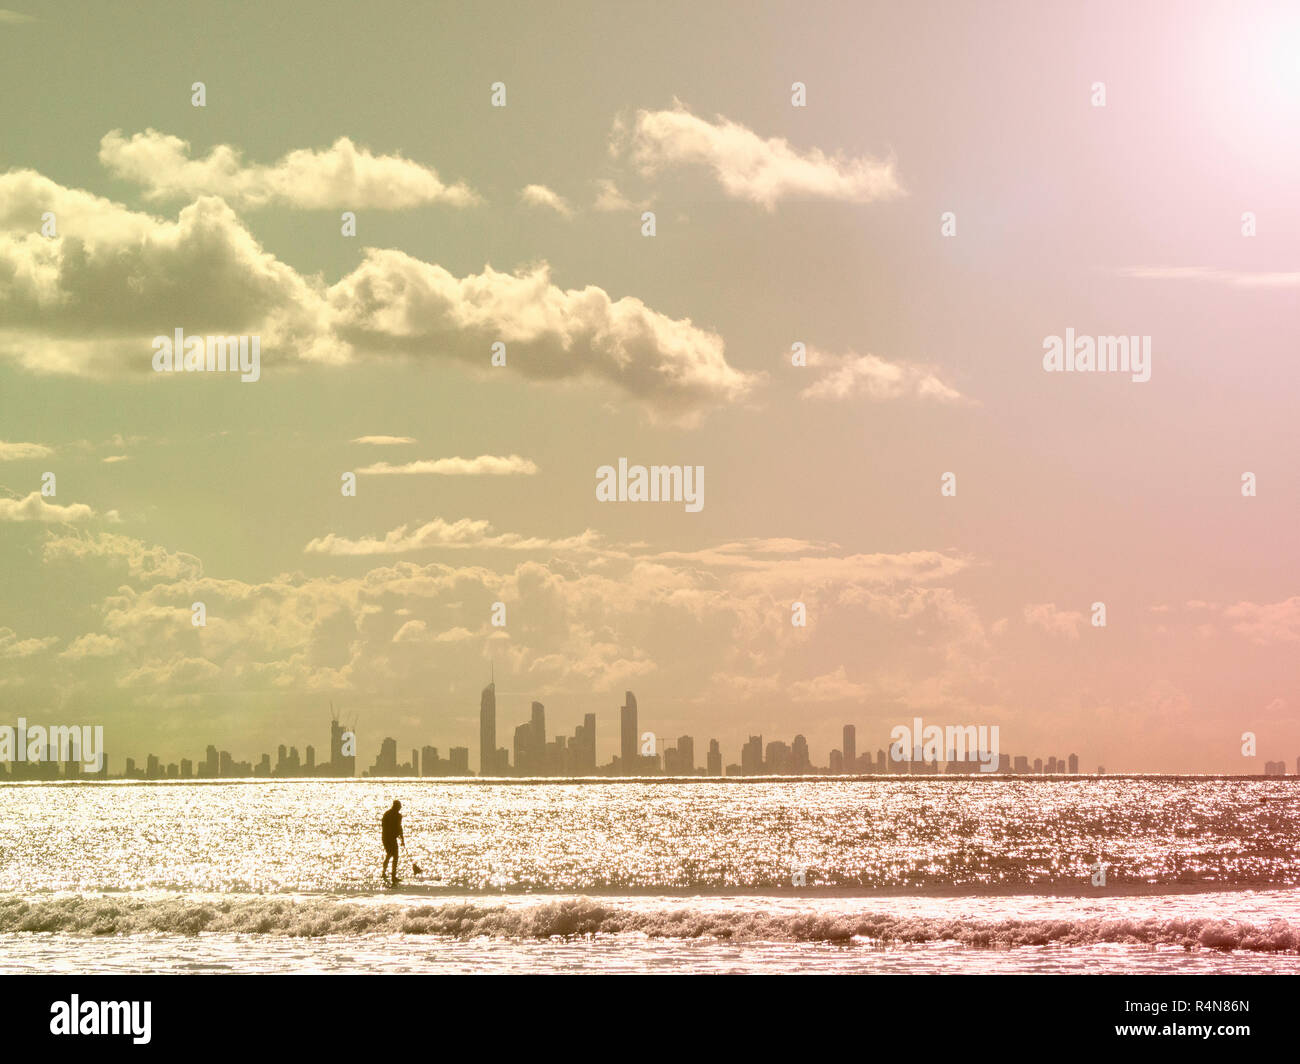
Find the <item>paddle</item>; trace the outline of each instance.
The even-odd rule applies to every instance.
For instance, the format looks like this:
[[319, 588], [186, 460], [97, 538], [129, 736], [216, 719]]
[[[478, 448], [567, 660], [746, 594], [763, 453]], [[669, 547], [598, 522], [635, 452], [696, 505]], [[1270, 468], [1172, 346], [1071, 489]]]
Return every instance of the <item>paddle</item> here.
[[[418, 863], [416, 863], [412, 858], [412, 867], [414, 874], [418, 875], [422, 874], [422, 870]], [[402, 847], [404, 852], [407, 850], [404, 835], [402, 838]]]

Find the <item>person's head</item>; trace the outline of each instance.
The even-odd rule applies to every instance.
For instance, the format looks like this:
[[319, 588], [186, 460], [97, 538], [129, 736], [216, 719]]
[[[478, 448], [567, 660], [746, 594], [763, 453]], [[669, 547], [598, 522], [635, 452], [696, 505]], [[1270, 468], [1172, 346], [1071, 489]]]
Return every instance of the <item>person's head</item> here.
[[399, 800], [394, 800], [392, 807], [393, 811], [400, 810], [401, 804]]

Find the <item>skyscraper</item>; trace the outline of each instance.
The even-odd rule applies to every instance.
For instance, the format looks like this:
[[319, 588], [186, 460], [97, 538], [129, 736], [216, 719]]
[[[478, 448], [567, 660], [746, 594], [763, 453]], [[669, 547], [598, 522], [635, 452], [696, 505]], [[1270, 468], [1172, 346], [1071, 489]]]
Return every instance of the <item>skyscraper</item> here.
[[638, 759], [637, 704], [633, 692], [625, 691], [625, 703], [621, 708], [621, 772], [625, 775], [634, 775], [638, 773], [639, 763]]
[[596, 716], [593, 712], [584, 716], [583, 734], [584, 746], [582, 757], [583, 771], [589, 774], [594, 774], [597, 762], [596, 753]]
[[513, 742], [515, 770], [518, 775], [538, 775], [538, 769], [534, 762], [533, 751], [533, 727], [530, 721], [519, 724], [515, 729]]
[[480, 712], [480, 777], [496, 775], [499, 759], [497, 754], [495, 685], [493, 676], [492, 682], [482, 690]]
[[533, 772], [537, 774], [550, 774], [546, 738], [544, 704], [534, 701], [531, 706], [532, 746]]
[[803, 774], [811, 771], [811, 762], [808, 744], [805, 736], [800, 734], [795, 736], [791, 749], [792, 771], [798, 774]]
[[856, 745], [856, 728], [852, 724], [843, 726], [842, 761], [845, 772], [851, 773], [855, 771], [857, 762]]
[[695, 775], [695, 761], [693, 737], [684, 735], [677, 739], [677, 774], [682, 775]]

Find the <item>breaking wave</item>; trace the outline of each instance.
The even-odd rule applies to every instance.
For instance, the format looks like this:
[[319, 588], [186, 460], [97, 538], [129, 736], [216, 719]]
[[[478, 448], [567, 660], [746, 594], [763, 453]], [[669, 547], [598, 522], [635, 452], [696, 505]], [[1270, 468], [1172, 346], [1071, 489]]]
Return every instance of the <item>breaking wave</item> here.
[[906, 916], [873, 913], [805, 914], [708, 911], [688, 908], [645, 910], [614, 905], [587, 898], [567, 899], [524, 908], [465, 903], [414, 906], [357, 904], [325, 899], [290, 900], [259, 898], [197, 900], [70, 897], [36, 900], [0, 897], [0, 933], [66, 933], [90, 935], [196, 934], [209, 933], [303, 937], [401, 934], [524, 940], [605, 935], [644, 935], [653, 938], [812, 942], [892, 946], [950, 943], [969, 947], [1001, 949], [1030, 946], [1080, 946], [1110, 944], [1253, 952], [1300, 952], [1300, 923], [1280, 918], [1261, 925], [1220, 918], [1131, 918], [992, 920]]

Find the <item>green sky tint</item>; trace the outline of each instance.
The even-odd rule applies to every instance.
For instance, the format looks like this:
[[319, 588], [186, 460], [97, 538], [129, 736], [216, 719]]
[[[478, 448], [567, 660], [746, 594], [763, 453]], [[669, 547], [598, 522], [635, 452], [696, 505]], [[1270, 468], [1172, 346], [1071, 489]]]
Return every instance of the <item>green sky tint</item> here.
[[[621, 692], [635, 690], [646, 729], [720, 739], [729, 762], [747, 735], [806, 736], [820, 765], [846, 722], [874, 750], [899, 720], [1000, 725], [1004, 753], [1080, 754], [1085, 769], [1237, 772], [1299, 754], [1298, 697], [1296, 323], [1300, 86], [1277, 39], [1300, 49], [1300, 23], [1285, 7], [1139, 4], [690, 4], [32, 4], [0, 23], [0, 505], [0, 652], [0, 719], [105, 724], [110, 758], [198, 756], [209, 740], [251, 759], [280, 742], [324, 744], [330, 700], [358, 718], [364, 763], [380, 741], [477, 748], [477, 693], [495, 662], [503, 737], [542, 699], [554, 734], [597, 712], [601, 762], [613, 755]], [[252, 203], [217, 189], [161, 195], [99, 159], [112, 130], [187, 140], [192, 161], [226, 144], [248, 170], [343, 138], [474, 190], [476, 205], [336, 202], [338, 174], [295, 183], [330, 204]], [[464, 318], [423, 340], [379, 335], [437, 319], [436, 301], [411, 297], [428, 263], [456, 277], [542, 269], [583, 321], [606, 296], [618, 320], [563, 344], [510, 342], [506, 369], [490, 368], [487, 334]], [[150, 338], [204, 317], [264, 337], [261, 381], [150, 371]], [[597, 502], [595, 468], [619, 460], [705, 467], [705, 509]], [[1043, 372], [1043, 338], [1065, 332], [1151, 336], [1152, 378]], [[373, 464], [517, 455], [535, 474], [360, 476], [356, 499], [339, 494], [340, 473]], [[41, 237], [41, 211], [71, 189], [109, 200]], [[469, 523], [384, 554], [346, 551], [438, 522]], [[555, 312], [556, 294], [510, 296], [511, 321], [523, 329]], [[258, 307], [290, 290], [307, 293], [279, 342]], [[893, 160], [894, 195], [863, 196], [846, 176]], [[287, 280], [269, 281], [221, 249], [243, 242]], [[688, 114], [706, 130], [655, 140], [638, 115], [670, 125]], [[159, 251], [183, 211], [202, 219], [170, 254]], [[562, 196], [567, 213], [520, 201], [529, 184]], [[106, 236], [116, 203], [146, 235]], [[377, 248], [366, 285], [322, 295], [361, 268]], [[694, 384], [668, 386], [684, 343]], [[16, 508], [55, 471], [58, 496]], [[342, 345], [330, 359], [308, 350], [307, 333]], [[1241, 757], [1241, 732], [1258, 733], [1259, 758]], [[815, 352], [812, 366], [790, 365], [796, 340]], [[385, 447], [351, 442], [379, 434], [415, 440]], [[808, 603], [808, 628], [790, 625], [792, 602]], [[193, 600], [206, 602], [208, 627], [188, 623]], [[496, 600], [509, 608], [504, 631], [488, 624]], [[190, 106], [193, 81], [206, 82], [207, 107]], [[657, 235], [641, 236], [641, 210], [655, 211]], [[357, 212], [357, 237], [339, 234], [346, 209]], [[791, 106], [792, 82], [807, 83], [807, 107]], [[489, 105], [494, 81], [506, 82], [507, 107]], [[957, 473], [957, 497], [939, 495], [946, 471]], [[1241, 496], [1244, 471], [1257, 474], [1258, 496]], [[1244, 211], [1258, 215], [1258, 235], [1241, 236]], [[783, 175], [767, 199], [745, 192]]]

